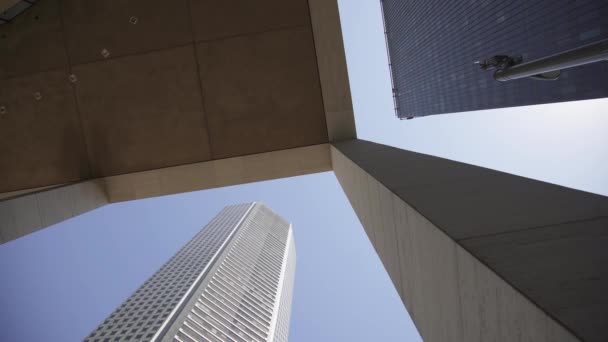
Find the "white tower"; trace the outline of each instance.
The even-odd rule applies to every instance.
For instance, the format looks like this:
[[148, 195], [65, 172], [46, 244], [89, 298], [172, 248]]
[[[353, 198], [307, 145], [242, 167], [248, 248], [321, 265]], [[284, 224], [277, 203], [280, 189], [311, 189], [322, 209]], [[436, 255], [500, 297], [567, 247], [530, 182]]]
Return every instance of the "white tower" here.
[[88, 342], [135, 341], [179, 341], [183, 342], [202, 341], [274, 342], [287, 341], [295, 270], [295, 246], [291, 225], [262, 204], [252, 203], [227, 207], [219, 214], [84, 340]]

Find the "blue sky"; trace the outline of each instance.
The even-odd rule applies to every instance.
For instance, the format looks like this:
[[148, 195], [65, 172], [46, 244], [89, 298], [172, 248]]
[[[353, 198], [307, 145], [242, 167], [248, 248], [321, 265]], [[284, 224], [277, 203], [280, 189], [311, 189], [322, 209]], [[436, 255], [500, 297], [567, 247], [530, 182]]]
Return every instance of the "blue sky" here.
[[[298, 256], [290, 341], [421, 341], [362, 228], [332, 173], [318, 174], [111, 205], [0, 246], [0, 341], [79, 341], [154, 272], [225, 205], [256, 200], [264, 202], [294, 224]], [[358, 133], [361, 138], [496, 169], [592, 192], [608, 195], [608, 117], [605, 113], [608, 101], [598, 100], [444, 115], [404, 121], [397, 120], [393, 111], [385, 47], [378, 0], [341, 0], [340, 7]]]

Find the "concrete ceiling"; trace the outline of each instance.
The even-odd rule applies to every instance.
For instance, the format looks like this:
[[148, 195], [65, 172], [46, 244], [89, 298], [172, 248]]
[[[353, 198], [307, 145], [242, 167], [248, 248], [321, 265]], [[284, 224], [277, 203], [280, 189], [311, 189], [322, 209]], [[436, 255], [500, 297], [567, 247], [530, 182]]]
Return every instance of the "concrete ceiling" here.
[[309, 7], [307, 0], [232, 0], [228, 1], [146, 0], [112, 1], [43, 0], [0, 29], [0, 193], [211, 160], [326, 143], [329, 139]]

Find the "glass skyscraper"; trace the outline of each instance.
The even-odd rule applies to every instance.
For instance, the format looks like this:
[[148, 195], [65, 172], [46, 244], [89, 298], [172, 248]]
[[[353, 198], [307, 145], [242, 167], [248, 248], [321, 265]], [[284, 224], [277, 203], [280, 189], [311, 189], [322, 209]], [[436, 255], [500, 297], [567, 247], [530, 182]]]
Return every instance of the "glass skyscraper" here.
[[560, 53], [608, 38], [608, 1], [602, 0], [575, 1], [571, 0], [507, 1], [491, 0], [447, 1], [381, 0], [390, 59], [396, 111], [400, 119], [437, 114], [607, 97], [608, 63], [595, 63], [563, 70], [560, 79], [553, 81], [542, 81], [527, 79], [499, 82], [493, 79], [493, 72], [481, 70], [474, 62], [498, 55], [523, 56], [523, 63]]
[[287, 341], [295, 270], [295, 246], [291, 225], [264, 205], [256, 203], [227, 206], [103, 322], [84, 340], [88, 342], [132, 341], [165, 341], [188, 342], [197, 341], [276, 342]]

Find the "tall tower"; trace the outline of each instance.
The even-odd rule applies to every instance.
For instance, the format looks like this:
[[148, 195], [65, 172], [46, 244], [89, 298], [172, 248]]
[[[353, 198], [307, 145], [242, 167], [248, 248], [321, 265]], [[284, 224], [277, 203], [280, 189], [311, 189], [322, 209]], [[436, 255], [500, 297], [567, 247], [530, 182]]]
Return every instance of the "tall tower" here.
[[201, 341], [276, 342], [287, 341], [295, 270], [295, 246], [291, 225], [264, 205], [256, 203], [227, 206], [190, 241], [181, 249], [86, 338], [86, 342], [137, 341], [169, 341], [184, 342]]

